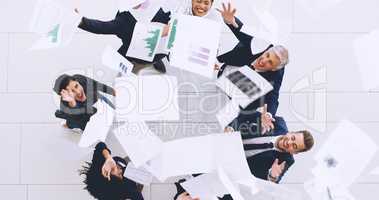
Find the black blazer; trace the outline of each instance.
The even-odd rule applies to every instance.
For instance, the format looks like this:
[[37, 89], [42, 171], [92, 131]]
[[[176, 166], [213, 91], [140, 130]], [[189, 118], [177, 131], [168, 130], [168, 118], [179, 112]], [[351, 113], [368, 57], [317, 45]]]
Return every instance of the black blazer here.
[[[241, 131], [241, 136], [243, 140], [261, 137], [273, 136], [277, 136], [284, 135], [288, 133], [288, 129], [285, 120], [281, 117], [275, 116], [274, 128], [275, 129], [264, 135], [261, 134], [260, 119], [261, 113], [256, 112], [249, 115], [241, 114], [231, 123], [229, 125], [237, 131]], [[277, 183], [279, 183], [283, 176], [286, 172], [295, 162], [294, 157], [290, 154], [285, 152], [281, 152], [274, 150], [269, 150], [253, 156], [247, 158], [248, 163], [252, 174], [258, 178], [268, 180], [268, 174], [275, 159], [279, 159], [279, 163], [286, 161], [286, 165], [285, 169], [282, 174], [278, 179]]]
[[[254, 42], [254, 37], [240, 31], [242, 30], [243, 24], [237, 17], [236, 21], [238, 25], [238, 29], [231, 25], [227, 25], [234, 34], [239, 41], [239, 43], [230, 51], [224, 54], [217, 57], [219, 62], [225, 63], [221, 68], [218, 74], [218, 78], [222, 75], [226, 67], [231, 66], [235, 66], [240, 67], [248, 65], [248, 66], [274, 45], [270, 44], [264, 51], [253, 55], [251, 47]], [[270, 82], [274, 89], [264, 96], [257, 100], [253, 102], [244, 109], [241, 110], [249, 111], [254, 110], [266, 104], [268, 105], [268, 112], [274, 115], [276, 114], [279, 103], [279, 92], [282, 82], [284, 74], [284, 68], [276, 71], [262, 72], [258, 72], [259, 74], [269, 82]]]
[[[122, 40], [122, 46], [118, 50], [118, 52], [130, 61], [141, 63], [147, 63], [147, 62], [139, 59], [128, 57], [126, 55], [130, 45], [132, 38], [134, 30], [135, 24], [136, 26], [137, 21], [131, 13], [127, 11], [122, 12], [117, 12], [115, 19], [106, 22], [98, 20], [91, 19], [83, 17], [79, 27], [80, 28], [86, 31], [97, 34], [111, 34], [115, 35]], [[164, 12], [161, 7], [152, 19], [151, 22], [157, 22], [165, 24], [168, 24], [171, 16], [171, 12]], [[155, 56], [154, 61], [162, 59], [165, 55], [159, 55], [159, 54]]]

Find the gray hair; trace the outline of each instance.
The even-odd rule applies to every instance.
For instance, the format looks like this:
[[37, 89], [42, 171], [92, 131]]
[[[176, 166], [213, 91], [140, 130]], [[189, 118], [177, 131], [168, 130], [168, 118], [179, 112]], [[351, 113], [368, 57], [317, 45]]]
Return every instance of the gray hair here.
[[281, 69], [286, 66], [289, 62], [289, 59], [288, 50], [284, 47], [280, 45], [277, 45], [269, 49], [269, 50], [274, 52], [279, 58], [280, 62], [280, 64], [277, 68], [277, 70]]

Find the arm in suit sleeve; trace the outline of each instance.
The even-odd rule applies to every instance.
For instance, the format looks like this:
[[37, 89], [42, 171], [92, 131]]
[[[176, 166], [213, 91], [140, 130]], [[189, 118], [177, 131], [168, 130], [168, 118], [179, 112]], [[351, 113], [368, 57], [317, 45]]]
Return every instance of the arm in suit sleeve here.
[[110, 21], [102, 21], [93, 19], [85, 18], [87, 17], [82, 17], [82, 19], [78, 27], [83, 30], [96, 34], [111, 34], [120, 35], [121, 33], [122, 28], [120, 23], [121, 22], [115, 19]]
[[241, 136], [243, 140], [252, 138], [257, 137], [257, 136], [260, 132], [261, 128], [261, 114], [260, 112], [246, 113], [242, 113], [245, 111], [242, 111], [237, 118], [232, 121], [228, 126], [232, 127], [235, 131], [240, 131], [241, 135]]
[[185, 192], [186, 192], [184, 188], [180, 185], [181, 183], [185, 182], [185, 179], [182, 179], [177, 182], [175, 184], [177, 190], [177, 194], [174, 196], [174, 200], [176, 200], [179, 196], [180, 195]]
[[253, 38], [253, 36], [251, 36], [245, 33], [241, 32], [242, 26], [243, 28], [243, 24], [236, 16], [235, 18], [236, 22], [238, 26], [237, 28], [230, 24], [227, 24], [227, 25], [236, 37], [242, 44], [246, 46], [250, 46]]
[[[279, 183], [282, 179], [283, 177], [290, 167], [294, 164], [294, 160], [292, 159], [288, 160], [287, 159], [285, 167], [283, 171], [279, 177], [278, 177], [276, 181], [274, 181], [272, 182]], [[269, 178], [268, 179], [269, 181]]]
[[164, 11], [162, 7], [158, 10], [158, 11], [154, 16], [151, 21], [152, 22], [157, 22], [165, 24], [168, 24], [171, 18], [171, 13], [170, 11], [166, 12]]

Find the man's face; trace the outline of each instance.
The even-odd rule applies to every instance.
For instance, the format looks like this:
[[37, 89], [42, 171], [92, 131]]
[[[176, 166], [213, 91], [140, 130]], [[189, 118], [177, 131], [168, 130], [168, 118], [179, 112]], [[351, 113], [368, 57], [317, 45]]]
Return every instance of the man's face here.
[[84, 90], [80, 83], [77, 81], [70, 81], [70, 82], [66, 88], [67, 91], [72, 92], [72, 94], [73, 94], [76, 101], [84, 101], [86, 98], [86, 94], [85, 96]]
[[280, 59], [274, 52], [269, 50], [270, 51], [267, 51], [262, 55], [255, 61], [251, 64], [252, 67], [253, 65], [255, 69], [261, 71], [275, 71], [280, 64]]
[[277, 140], [276, 144], [279, 149], [283, 151], [291, 154], [295, 154], [305, 149], [304, 138], [303, 134], [293, 133], [287, 133], [286, 135], [282, 136]]
[[212, 1], [210, 0], [192, 0], [192, 11], [195, 17], [196, 16], [202, 17], [205, 16], [207, 14], [212, 5]]

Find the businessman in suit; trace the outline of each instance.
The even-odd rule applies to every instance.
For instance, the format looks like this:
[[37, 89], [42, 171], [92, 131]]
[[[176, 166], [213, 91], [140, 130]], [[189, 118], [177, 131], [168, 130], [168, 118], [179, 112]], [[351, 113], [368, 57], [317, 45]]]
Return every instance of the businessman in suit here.
[[243, 111], [246, 112], [253, 112], [264, 104], [268, 104], [268, 111], [275, 116], [279, 103], [278, 101], [279, 97], [279, 92], [283, 79], [285, 67], [288, 63], [288, 50], [280, 45], [274, 45], [247, 34], [241, 31], [243, 24], [236, 16], [235, 18], [236, 9], [232, 9], [230, 2], [227, 6], [223, 3], [223, 10], [218, 10], [221, 14], [224, 20], [224, 21], [239, 41], [239, 43], [230, 51], [217, 57], [218, 63], [215, 67], [218, 72], [218, 77], [236, 68], [244, 66], [249, 66], [269, 82], [271, 83], [274, 89], [266, 95], [247, 106]]
[[283, 176], [287, 171], [295, 162], [293, 155], [308, 151], [313, 147], [314, 143], [313, 137], [309, 131], [303, 130], [304, 131], [289, 132], [285, 120], [281, 117], [276, 116], [274, 117], [267, 113], [267, 106], [266, 104], [262, 112], [249, 113], [248, 115], [241, 113], [225, 130], [225, 132], [240, 131], [243, 140], [244, 148], [248, 163], [251, 171], [253, 175], [259, 178], [277, 183], [279, 183]]
[[[108, 21], [102, 21], [83, 17], [79, 25], [79, 28], [92, 33], [97, 34], [110, 34], [115, 35], [122, 40], [122, 46], [118, 50], [119, 53], [130, 61], [143, 64], [150, 63], [139, 59], [126, 56], [128, 50], [131, 42], [135, 26], [137, 21], [133, 15], [128, 11], [118, 12], [114, 20]], [[165, 12], [161, 7], [150, 21], [153, 22], [161, 23], [166, 25], [164, 29], [162, 37], [166, 36], [168, 33], [168, 23], [170, 19], [171, 12]], [[165, 73], [166, 69], [162, 60], [166, 55], [162, 54], [157, 54], [154, 58], [153, 63], [153, 67], [160, 72]], [[76, 8], [75, 12], [79, 12]], [[138, 9], [138, 7], [135, 8]]]

